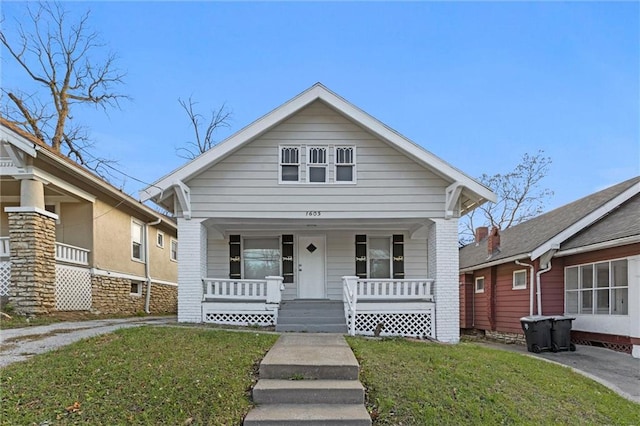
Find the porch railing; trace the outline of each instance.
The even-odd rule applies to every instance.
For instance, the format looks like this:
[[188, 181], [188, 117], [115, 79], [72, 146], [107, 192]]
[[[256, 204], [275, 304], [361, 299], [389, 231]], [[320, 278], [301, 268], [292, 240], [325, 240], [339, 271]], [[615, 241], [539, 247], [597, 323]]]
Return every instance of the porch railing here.
[[56, 253], [55, 257], [56, 261], [80, 265], [89, 265], [89, 256], [90, 250], [62, 243], [56, 243], [55, 246]]
[[0, 257], [9, 257], [10, 255], [9, 242], [9, 237], [0, 237]]
[[349, 334], [355, 336], [357, 305], [359, 301], [374, 302], [410, 302], [425, 301], [434, 302], [433, 291], [434, 279], [364, 279], [354, 276], [345, 276], [343, 279], [343, 300], [345, 303], [346, 315], [348, 320]]
[[236, 301], [274, 303], [280, 303], [283, 277], [268, 276], [263, 280], [238, 279], [208, 278], [203, 278], [203, 300], [208, 301], [225, 300]]

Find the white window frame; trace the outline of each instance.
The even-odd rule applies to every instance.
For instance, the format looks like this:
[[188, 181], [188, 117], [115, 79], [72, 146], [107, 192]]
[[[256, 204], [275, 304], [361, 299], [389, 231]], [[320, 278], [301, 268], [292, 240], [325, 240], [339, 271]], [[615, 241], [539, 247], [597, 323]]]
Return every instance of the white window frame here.
[[[367, 278], [372, 279], [393, 279], [393, 237], [388, 235], [378, 235], [372, 234], [367, 236], [367, 249], [366, 253], [367, 257]], [[384, 239], [388, 240], [389, 258], [389, 275], [391, 276], [385, 278], [381, 277], [371, 277], [371, 258], [372, 260], [370, 249], [371, 251], [371, 239]]]
[[[317, 145], [307, 145], [306, 148], [306, 182], [310, 184], [325, 184], [329, 183], [329, 149], [327, 146]], [[310, 169], [312, 168], [323, 168], [325, 175], [325, 181], [310, 181], [311, 176]], [[312, 150], [319, 150], [324, 152], [324, 162], [311, 162]]]
[[[626, 289], [627, 293], [627, 301], [629, 296], [629, 265], [630, 257], [609, 259], [579, 264], [571, 265], [564, 267], [564, 312], [572, 315], [605, 316], [624, 317], [629, 315], [628, 304], [626, 314], [614, 313], [612, 312], [614, 305], [612, 296], [614, 290], [619, 290]], [[617, 286], [614, 280], [612, 264], [619, 261], [627, 261], [627, 269], [626, 286]], [[608, 263], [609, 274], [608, 279], [608, 286], [604, 287], [598, 287], [597, 282], [597, 264]], [[597, 312], [597, 292], [607, 290], [609, 293], [608, 313]], [[567, 274], [570, 269], [576, 269], [577, 277], [577, 288], [573, 289], [567, 289]], [[591, 287], [583, 288], [583, 267], [591, 267], [592, 280]], [[569, 293], [575, 293], [578, 295], [577, 300], [578, 303], [577, 312], [569, 312]], [[591, 305], [591, 312], [583, 312], [582, 308], [583, 302], [583, 298], [586, 293], [590, 293]]]
[[134, 292], [130, 290], [130, 295], [135, 296], [141, 296], [142, 294], [142, 289], [143, 285], [142, 281], [131, 280], [130, 282], [130, 286], [133, 287], [133, 285], [137, 285], [138, 292]]
[[[280, 145], [278, 149], [278, 155], [279, 161], [278, 174], [279, 184], [296, 184], [301, 183], [301, 145]], [[297, 166], [298, 168], [297, 180], [283, 180], [283, 166]], [[283, 162], [283, 153], [285, 149], [297, 149], [297, 162]]]
[[[347, 184], [353, 184], [357, 183], [356, 162], [356, 146], [348, 145], [335, 145], [333, 151], [333, 167], [334, 171], [333, 176], [333, 183], [342, 185]], [[352, 181], [338, 181], [338, 166], [352, 166]], [[338, 163], [338, 149], [351, 149], [352, 153], [351, 163]]]
[[[130, 248], [131, 260], [139, 262], [145, 262], [145, 255], [144, 229], [145, 224], [142, 222], [134, 218], [131, 218], [131, 233]], [[134, 240], [133, 227], [134, 224], [140, 227], [140, 237], [139, 235], [140, 240], [138, 241]], [[134, 256], [134, 243], [139, 244], [140, 248], [139, 253], [140, 251], [140, 257], [138, 258]]]
[[[528, 274], [526, 269], [520, 269], [522, 270], [517, 270], [513, 272], [513, 276], [512, 289], [514, 290], [518, 290], [527, 289], [527, 278]], [[524, 284], [522, 285], [517, 285], [516, 282], [516, 275], [519, 274], [524, 274]]]
[[[475, 293], [484, 293], [485, 289], [485, 277], [483, 276], [479, 277], [476, 277], [474, 281], [474, 287]], [[479, 288], [478, 286], [478, 282], [481, 281], [482, 281], [482, 288]]]
[[157, 229], [156, 242], [157, 247], [162, 248], [164, 248], [165, 235], [162, 231], [158, 230]]
[[[170, 238], [170, 242], [169, 251], [170, 260], [176, 262], [178, 261], [178, 240], [173, 238]], [[175, 244], [175, 251], [173, 248]]]
[[282, 276], [282, 239], [280, 235], [276, 236], [267, 234], [263, 235], [260, 232], [259, 234], [244, 236], [241, 237], [241, 248], [240, 252], [241, 270], [241, 275], [242, 279], [246, 279], [245, 270], [245, 257], [244, 253], [245, 249], [245, 241], [249, 240], [262, 239], [272, 239], [278, 241], [278, 249], [280, 254], [279, 269], [278, 276]]

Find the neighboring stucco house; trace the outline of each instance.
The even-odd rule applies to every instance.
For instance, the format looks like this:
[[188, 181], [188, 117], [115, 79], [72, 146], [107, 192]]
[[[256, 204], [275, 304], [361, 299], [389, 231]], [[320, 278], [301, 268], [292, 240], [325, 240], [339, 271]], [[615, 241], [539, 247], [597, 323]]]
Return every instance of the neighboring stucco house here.
[[142, 200], [152, 200], [177, 215], [180, 241], [178, 320], [182, 322], [211, 322], [237, 324], [277, 324], [280, 305], [292, 300], [330, 300], [345, 306], [342, 324], [349, 323], [351, 333], [373, 333], [378, 325], [387, 334], [422, 335], [449, 342], [459, 340], [457, 231], [458, 216], [495, 197], [490, 190], [322, 86], [318, 83], [188, 163], [154, 183], [141, 193]]
[[460, 249], [460, 307], [461, 325], [463, 329], [480, 330], [492, 337], [523, 340], [520, 318], [532, 314], [555, 315], [567, 315], [575, 318], [572, 325], [572, 339], [575, 343], [598, 345], [640, 356], [640, 177], [636, 177], [583, 198], [503, 231], [480, 228], [476, 231], [476, 242]]
[[175, 312], [177, 308], [177, 227], [175, 221], [142, 204], [66, 157], [52, 151], [49, 147], [7, 120], [0, 117], [0, 296], [7, 297], [17, 312], [30, 315], [51, 313], [57, 311], [89, 311], [105, 314], [147, 312]]

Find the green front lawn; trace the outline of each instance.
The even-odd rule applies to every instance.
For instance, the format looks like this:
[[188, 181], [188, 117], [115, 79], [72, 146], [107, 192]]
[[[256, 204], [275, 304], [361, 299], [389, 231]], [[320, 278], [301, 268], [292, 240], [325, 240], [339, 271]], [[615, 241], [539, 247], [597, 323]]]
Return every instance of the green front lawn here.
[[361, 365], [361, 379], [368, 392], [368, 407], [377, 425], [413, 425], [442, 424], [455, 425], [478, 424], [488, 425], [507, 424], [556, 425], [558, 424], [640, 425], [640, 406], [624, 399], [605, 387], [566, 368], [519, 354], [487, 348], [473, 343], [448, 345], [398, 339], [376, 340], [360, 338], [348, 338], [349, 342]]
[[76, 343], [56, 351], [37, 356], [26, 362], [15, 364], [0, 370], [1, 410], [0, 420], [2, 425], [78, 424], [107, 425], [130, 424], [161, 425], [205, 424], [210, 425], [237, 425], [251, 407], [249, 390], [253, 383], [256, 363], [260, 360], [277, 339], [275, 335], [258, 333], [213, 331], [208, 329], [141, 327], [123, 330]]
[[[257, 364], [279, 336], [257, 332], [238, 332], [186, 327], [142, 327], [122, 330], [76, 343], [0, 370], [0, 425], [53, 425], [76, 424], [107, 425], [239, 425], [251, 406], [249, 390], [255, 378]], [[368, 404], [375, 425], [472, 424], [585, 424], [640, 425], [640, 405], [631, 403], [598, 384], [565, 368], [519, 354], [490, 349], [471, 343], [448, 345], [393, 339], [378, 340], [359, 338], [347, 338], [362, 366], [361, 378], [368, 392]]]

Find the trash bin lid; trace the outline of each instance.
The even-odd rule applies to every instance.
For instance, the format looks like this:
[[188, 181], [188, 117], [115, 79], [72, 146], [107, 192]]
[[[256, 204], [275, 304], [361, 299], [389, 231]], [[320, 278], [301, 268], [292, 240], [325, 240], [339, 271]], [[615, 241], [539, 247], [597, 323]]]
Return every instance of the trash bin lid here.
[[566, 320], [573, 320], [577, 319], [575, 317], [560, 315], [556, 315], [551, 318], [555, 321]]
[[536, 322], [548, 320], [553, 320], [554, 317], [550, 316], [538, 315], [533, 315], [531, 316], [527, 316], [520, 318], [521, 323], [522, 322]]

